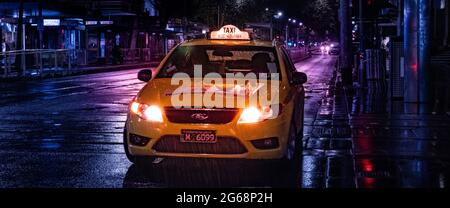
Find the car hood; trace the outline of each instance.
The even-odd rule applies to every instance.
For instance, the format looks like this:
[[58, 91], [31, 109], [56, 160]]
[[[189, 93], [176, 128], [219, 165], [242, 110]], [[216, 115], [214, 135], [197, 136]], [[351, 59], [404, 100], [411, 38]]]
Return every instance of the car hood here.
[[[279, 90], [280, 86], [279, 81], [271, 81], [249, 84], [211, 84], [212, 82], [206, 81], [194, 83], [191, 79], [191, 85], [171, 85], [171, 79], [154, 79], [143, 88], [137, 97], [137, 102], [153, 105], [158, 105], [162, 107], [179, 107], [179, 104], [173, 100], [182, 100], [182, 98], [189, 100], [189, 94], [190, 96], [190, 107], [194, 107], [194, 98], [201, 98], [200, 103], [196, 101], [195, 106], [199, 104], [203, 107], [211, 107], [211, 102], [201, 102], [211, 100], [217, 108], [244, 108], [251, 105], [255, 105], [255, 103], [249, 100], [253, 100], [257, 102], [256, 105], [264, 105], [279, 104], [281, 99]], [[267, 98], [264, 102], [258, 97]], [[272, 85], [277, 87], [271, 89]], [[230, 100], [235, 102], [231, 103]]]

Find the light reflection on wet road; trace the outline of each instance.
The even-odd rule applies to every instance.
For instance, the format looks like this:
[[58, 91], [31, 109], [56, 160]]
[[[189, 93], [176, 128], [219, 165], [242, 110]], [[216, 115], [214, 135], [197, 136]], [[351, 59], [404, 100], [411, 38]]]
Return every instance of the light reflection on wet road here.
[[[216, 160], [170, 159], [156, 165], [148, 164], [142, 167], [133, 165], [127, 161], [123, 151], [122, 136], [123, 128], [126, 117], [127, 105], [144, 84], [136, 79], [138, 69], [134, 70], [121, 71], [18, 83], [0, 83], [0, 114], [1, 118], [0, 131], [0, 187], [256, 187], [281, 187], [288, 186], [285, 175], [276, 165], [269, 165], [265, 162], [259, 162]], [[319, 103], [328, 88], [326, 84], [332, 76], [335, 57], [329, 56], [316, 56], [297, 64], [298, 70], [308, 73], [307, 96], [305, 114], [305, 122], [310, 122], [319, 109]], [[305, 128], [305, 134], [309, 131]]]

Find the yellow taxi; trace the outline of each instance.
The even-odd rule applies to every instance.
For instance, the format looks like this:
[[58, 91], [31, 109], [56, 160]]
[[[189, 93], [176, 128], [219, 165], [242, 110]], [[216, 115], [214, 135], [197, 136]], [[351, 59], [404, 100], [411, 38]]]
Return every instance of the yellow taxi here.
[[124, 132], [124, 146], [126, 155], [131, 162], [136, 162], [140, 158], [148, 157], [153, 158], [181, 157], [196, 158], [271, 159], [279, 159], [295, 162], [301, 157], [303, 129], [304, 90], [303, 85], [307, 80], [306, 75], [296, 70], [284, 46], [276, 42], [253, 40], [247, 32], [241, 31], [233, 25], [227, 25], [216, 31], [211, 32], [208, 38], [189, 40], [175, 47], [170, 52], [156, 69], [139, 71], [138, 79], [147, 83], [130, 104]]

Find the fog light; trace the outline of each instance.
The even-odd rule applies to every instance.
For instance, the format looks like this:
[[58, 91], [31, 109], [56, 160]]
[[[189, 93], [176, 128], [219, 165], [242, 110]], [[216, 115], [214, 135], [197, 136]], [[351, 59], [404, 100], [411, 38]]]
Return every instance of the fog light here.
[[151, 139], [149, 138], [144, 137], [133, 134], [130, 134], [129, 136], [129, 140], [132, 145], [139, 146], [146, 146]]
[[274, 149], [279, 147], [279, 143], [278, 138], [267, 138], [265, 139], [257, 140], [251, 141], [251, 142], [255, 148], [265, 150], [270, 149]]

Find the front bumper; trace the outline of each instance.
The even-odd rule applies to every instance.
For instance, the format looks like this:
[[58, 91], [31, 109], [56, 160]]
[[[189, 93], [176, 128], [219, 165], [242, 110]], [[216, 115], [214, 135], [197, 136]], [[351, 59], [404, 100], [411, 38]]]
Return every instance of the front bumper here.
[[[280, 159], [285, 155], [291, 118], [288, 108], [282, 114], [275, 119], [271, 120], [267, 120], [256, 124], [237, 124], [238, 116], [231, 122], [227, 124], [186, 124], [170, 123], [166, 117], [163, 123], [154, 123], [146, 121], [133, 114], [129, 114], [126, 126], [127, 131], [128, 149], [131, 155], [139, 156], [162, 157], [210, 158], [225, 158], [248, 159]], [[184, 146], [180, 146], [179, 139], [182, 130], [215, 130], [218, 138], [217, 144], [213, 147], [208, 144], [200, 144], [201, 148], [195, 147], [196, 144], [190, 144], [190, 147]], [[269, 138], [278, 138], [278, 148], [264, 150], [256, 148], [251, 142], [257, 140], [266, 139]], [[131, 144], [129, 140], [130, 134], [146, 137], [151, 139], [146, 146], [136, 146]], [[160, 148], [162, 142], [166, 148]], [[190, 149], [195, 150], [197, 151], [190, 151]]]

